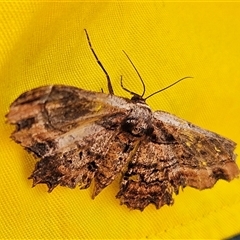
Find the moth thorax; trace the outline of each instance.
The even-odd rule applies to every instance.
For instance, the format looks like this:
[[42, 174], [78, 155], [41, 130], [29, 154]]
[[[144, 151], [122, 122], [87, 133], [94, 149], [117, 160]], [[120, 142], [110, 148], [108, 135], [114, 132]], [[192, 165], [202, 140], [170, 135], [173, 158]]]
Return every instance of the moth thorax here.
[[146, 105], [147, 106], [133, 108], [131, 112], [124, 120], [122, 124], [122, 129], [125, 131], [130, 133], [135, 136], [139, 136], [151, 134], [153, 132], [152, 119], [152, 113], [148, 106]]

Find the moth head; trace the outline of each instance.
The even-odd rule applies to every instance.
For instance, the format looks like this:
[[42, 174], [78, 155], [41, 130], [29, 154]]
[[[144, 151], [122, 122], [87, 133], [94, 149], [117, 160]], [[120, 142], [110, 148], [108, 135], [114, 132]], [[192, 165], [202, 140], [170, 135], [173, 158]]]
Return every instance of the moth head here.
[[131, 99], [132, 102], [137, 103], [146, 104], [145, 101], [145, 99], [141, 96], [137, 94], [134, 93]]

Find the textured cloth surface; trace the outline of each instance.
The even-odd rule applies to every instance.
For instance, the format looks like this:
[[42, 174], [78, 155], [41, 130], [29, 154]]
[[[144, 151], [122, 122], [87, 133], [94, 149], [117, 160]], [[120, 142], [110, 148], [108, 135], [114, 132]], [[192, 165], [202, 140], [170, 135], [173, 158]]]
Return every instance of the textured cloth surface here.
[[[231, 139], [240, 144], [240, 70], [239, 65], [240, 47], [240, 32], [239, 3], [181, 3], [173, 2], [119, 3], [39, 2], [16, 2], [0, 2], [0, 82], [1, 86], [0, 131], [1, 162], [0, 169], [0, 238], [182, 238], [226, 238], [240, 232], [240, 180], [236, 179], [230, 183], [221, 180], [211, 189], [200, 191], [187, 187], [176, 196], [174, 206], [165, 206], [158, 210], [153, 206], [147, 207], [143, 212], [130, 210], [124, 206], [120, 206], [115, 196], [118, 191], [118, 180], [107, 188], [94, 200], [91, 199], [92, 188], [83, 191], [58, 187], [49, 195], [45, 185], [39, 185], [31, 190], [31, 181], [26, 179], [34, 168], [36, 160], [8, 137], [14, 128], [5, 124], [4, 116], [7, 112], [11, 102], [23, 92], [38, 86], [50, 84], [67, 84], [90, 90], [107, 92], [105, 76], [93, 57], [86, 40], [83, 29], [87, 28], [95, 51], [111, 77], [116, 95], [130, 97], [120, 86], [120, 76], [123, 75], [124, 86], [138, 93], [142, 93], [142, 86], [138, 76], [121, 50], [126, 51], [144, 79], [148, 95], [185, 76], [195, 77], [185, 81], [149, 99], [148, 103], [154, 110], [161, 109], [172, 113], [202, 127], [216, 132]], [[240, 149], [238, 144], [236, 154]]]

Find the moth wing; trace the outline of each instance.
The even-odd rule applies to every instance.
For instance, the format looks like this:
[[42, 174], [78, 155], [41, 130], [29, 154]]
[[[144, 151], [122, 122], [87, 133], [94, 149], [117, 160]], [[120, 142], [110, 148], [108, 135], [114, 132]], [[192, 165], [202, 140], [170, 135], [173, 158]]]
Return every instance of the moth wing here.
[[16, 131], [12, 134], [12, 138], [23, 146], [28, 147], [32, 146], [32, 143], [44, 141], [55, 138], [61, 137], [62, 138], [64, 134], [71, 135], [71, 131], [76, 132], [76, 128], [78, 128], [79, 134], [91, 134], [91, 132], [82, 132], [89, 125], [111, 115], [123, 115], [127, 110], [128, 105], [127, 100], [106, 94], [93, 92], [80, 89], [73, 87], [61, 85], [55, 85], [53, 86], [48, 86], [40, 87], [24, 93], [17, 98], [10, 106], [10, 110], [6, 117], [8, 122], [17, 126]]
[[180, 186], [182, 188], [189, 186], [199, 189], [211, 188], [219, 179], [231, 180], [239, 174], [239, 169], [235, 162], [235, 156], [233, 152], [236, 145], [234, 142], [212, 132], [204, 130], [171, 114], [161, 111], [154, 112], [153, 124], [154, 130], [150, 137], [143, 140], [141, 143], [122, 178], [120, 186], [120, 190], [117, 196], [121, 201], [121, 203], [125, 204], [130, 208], [143, 210], [148, 204], [153, 203], [158, 208], [166, 204], [169, 205], [173, 204], [173, 193], [178, 194]]
[[[179, 157], [183, 157], [183, 165], [193, 167], [198, 173], [198, 179], [200, 180], [195, 183], [188, 179], [188, 185], [201, 189], [213, 186], [218, 179], [224, 179], [229, 181], [236, 177], [239, 172], [239, 170], [235, 162], [236, 156], [233, 152], [237, 144], [233, 141], [213, 132], [203, 129], [191, 123], [166, 112], [158, 111], [154, 113], [154, 115], [157, 124], [161, 123], [166, 134], [165, 138], [173, 138], [172, 141], [183, 147], [183, 156], [179, 155]], [[204, 181], [204, 176], [201, 177], [201, 171], [198, 170], [202, 170], [208, 176], [212, 178], [212, 181]]]
[[[119, 157], [123, 159], [123, 164], [127, 154], [126, 151], [122, 155], [117, 152], [117, 147], [124, 149], [124, 143], [120, 143], [119, 137], [116, 136], [121, 123], [130, 109], [129, 103], [127, 99], [101, 93], [97, 93], [83, 90], [74, 87], [58, 85], [36, 88], [23, 94], [13, 102], [7, 115], [8, 122], [17, 126], [11, 137], [29, 151], [34, 153], [35, 156], [42, 159], [37, 163], [31, 178], [33, 178], [33, 185], [40, 183], [46, 183], [50, 191], [59, 184], [70, 187], [74, 187], [79, 184], [84, 188], [88, 187], [97, 171], [99, 172], [97, 180], [95, 196], [114, 179], [114, 175], [119, 171], [118, 167]], [[106, 165], [110, 164], [111, 157], [113, 157], [112, 164], [112, 175], [104, 182], [99, 183], [103, 179], [101, 171], [109, 174]], [[105, 170], [100, 168], [105, 160]]]

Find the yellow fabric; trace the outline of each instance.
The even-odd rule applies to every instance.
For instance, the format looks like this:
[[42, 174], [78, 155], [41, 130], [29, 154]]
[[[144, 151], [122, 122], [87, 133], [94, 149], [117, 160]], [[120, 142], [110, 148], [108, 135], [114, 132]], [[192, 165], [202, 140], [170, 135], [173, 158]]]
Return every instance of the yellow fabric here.
[[[117, 181], [103, 191], [95, 200], [91, 199], [92, 188], [83, 191], [58, 187], [49, 195], [45, 185], [39, 185], [31, 190], [31, 181], [27, 179], [34, 167], [36, 160], [8, 137], [14, 128], [5, 124], [4, 116], [8, 110], [10, 103], [23, 92], [38, 86], [49, 84], [67, 84], [90, 90], [107, 92], [105, 76], [97, 64], [89, 49], [83, 29], [87, 29], [95, 50], [111, 77], [116, 95], [130, 97], [120, 86], [120, 75], [123, 75], [124, 85], [133, 91], [141, 93], [142, 87], [139, 78], [122, 51], [126, 51], [142, 75], [147, 88], [147, 95], [185, 76], [194, 76], [170, 89], [149, 99], [148, 104], [155, 110], [160, 109], [173, 113], [200, 126], [218, 133], [240, 143], [240, 81], [239, 54], [240, 32], [239, 3], [194, 2], [143, 2], [139, 3], [117, 2], [96, 2], [88, 3], [55, 1], [51, 2], [30, 1], [24, 2], [0, 2], [0, 87], [1, 91], [0, 126], [1, 135], [0, 142], [1, 151], [0, 178], [0, 238], [144, 238], [225, 238], [240, 232], [240, 180], [236, 179], [230, 183], [221, 180], [211, 189], [200, 191], [188, 187], [175, 198], [175, 204], [169, 207], [165, 206], [158, 210], [153, 206], [147, 207], [143, 212], [131, 211], [124, 206], [120, 206], [118, 200], [114, 197], [118, 190]], [[236, 153], [240, 154], [238, 145]]]

